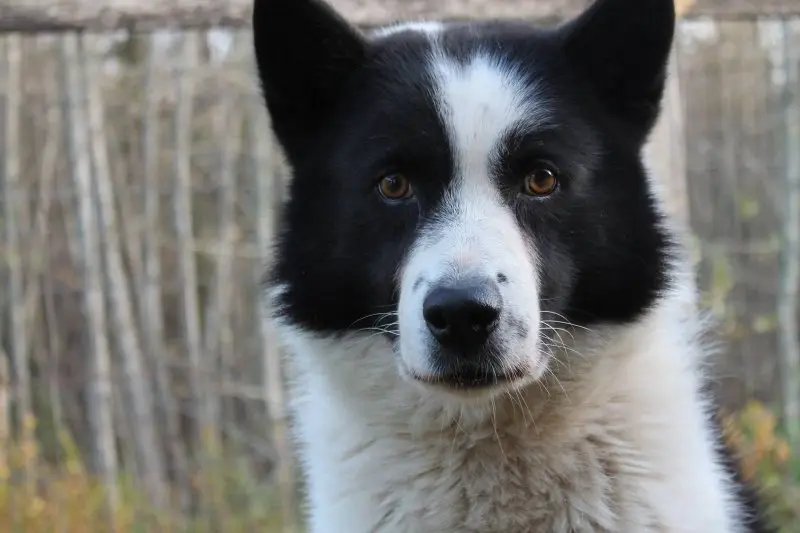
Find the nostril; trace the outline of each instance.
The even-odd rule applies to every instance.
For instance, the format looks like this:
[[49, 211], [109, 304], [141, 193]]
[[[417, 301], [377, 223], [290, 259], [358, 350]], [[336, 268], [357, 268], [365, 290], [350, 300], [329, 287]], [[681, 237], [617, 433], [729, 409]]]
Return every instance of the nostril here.
[[491, 306], [479, 306], [472, 310], [469, 320], [471, 322], [471, 326], [474, 331], [478, 331], [482, 329], [488, 329], [495, 325], [499, 316], [499, 309]]
[[437, 330], [446, 330], [448, 326], [446, 314], [443, 309], [437, 306], [428, 306], [423, 308], [423, 316], [429, 327], [431, 327]]

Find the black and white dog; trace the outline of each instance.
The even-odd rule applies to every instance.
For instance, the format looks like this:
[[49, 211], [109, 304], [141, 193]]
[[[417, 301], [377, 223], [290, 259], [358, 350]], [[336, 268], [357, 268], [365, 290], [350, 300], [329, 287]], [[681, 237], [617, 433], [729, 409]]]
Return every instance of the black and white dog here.
[[267, 284], [275, 320], [289, 354], [296, 433], [308, 478], [311, 533], [738, 533], [764, 531], [753, 499], [723, 445], [705, 385], [706, 356], [691, 269], [664, 213], [657, 186], [644, 167], [641, 153], [659, 113], [675, 22], [673, 0], [600, 0], [568, 24], [549, 30], [511, 22], [399, 24], [364, 35], [319, 0], [256, 0], [253, 19], [256, 65], [273, 128], [294, 175]]

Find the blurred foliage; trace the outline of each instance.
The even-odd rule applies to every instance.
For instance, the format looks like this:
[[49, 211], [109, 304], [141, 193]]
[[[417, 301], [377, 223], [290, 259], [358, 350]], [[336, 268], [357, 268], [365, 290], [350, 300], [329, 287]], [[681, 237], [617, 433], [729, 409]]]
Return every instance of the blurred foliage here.
[[800, 533], [800, 454], [796, 451], [792, 451], [780, 428], [775, 413], [762, 403], [752, 400], [739, 413], [724, 415], [727, 441], [739, 452], [744, 477], [759, 486], [769, 516], [779, 528], [779, 533]]
[[117, 481], [118, 500], [113, 506], [101, 481], [89, 473], [71, 436], [62, 428], [57, 431], [58, 465], [46, 460], [54, 451], [44, 452], [36, 439], [20, 439], [14, 442], [0, 443], [0, 533], [215, 533], [222, 531], [233, 533], [257, 531], [267, 533], [283, 531], [275, 488], [257, 481], [244, 461], [237, 461], [234, 454], [218, 449], [218, 456], [204, 459], [202, 468], [197, 468], [192, 479], [194, 498], [194, 517], [188, 518], [175, 510], [179, 508], [170, 504], [164, 509], [154, 509], [145, 496], [136, 490], [136, 481], [122, 475]]

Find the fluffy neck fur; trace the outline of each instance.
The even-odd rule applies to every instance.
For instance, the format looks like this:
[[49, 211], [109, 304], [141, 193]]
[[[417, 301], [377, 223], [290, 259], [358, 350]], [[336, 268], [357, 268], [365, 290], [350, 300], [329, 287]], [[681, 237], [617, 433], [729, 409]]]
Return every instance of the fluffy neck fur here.
[[396, 375], [390, 345], [383, 337], [369, 333], [334, 339], [313, 337], [281, 324], [290, 352], [293, 406], [296, 418], [296, 433], [309, 480], [312, 533], [532, 532], [574, 533], [589, 532], [663, 532], [730, 533], [739, 531], [729, 480], [718, 460], [707, 404], [702, 394], [702, 369], [706, 353], [699, 339], [699, 318], [694, 311], [693, 288], [687, 281], [635, 325], [592, 331], [561, 332], [566, 345], [550, 364], [552, 372], [546, 381], [497, 399], [490, 405], [463, 405], [443, 397], [425, 396]]

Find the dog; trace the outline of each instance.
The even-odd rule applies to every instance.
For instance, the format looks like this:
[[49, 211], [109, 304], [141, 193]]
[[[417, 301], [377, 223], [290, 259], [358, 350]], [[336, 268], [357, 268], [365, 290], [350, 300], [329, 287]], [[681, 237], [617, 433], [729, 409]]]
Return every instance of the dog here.
[[597, 0], [569, 22], [547, 29], [510, 21], [399, 23], [365, 33], [320, 0], [255, 0], [253, 18], [255, 65], [271, 126], [292, 174], [271, 264], [265, 276], [265, 298], [286, 353], [294, 431], [307, 482], [311, 533], [754, 533], [767, 531], [755, 492], [738, 474], [737, 462], [724, 443], [707, 385], [709, 354], [692, 271], [678, 228], [667, 218], [657, 180], [647, 170], [641, 154], [660, 111], [675, 23], [673, 0]]

